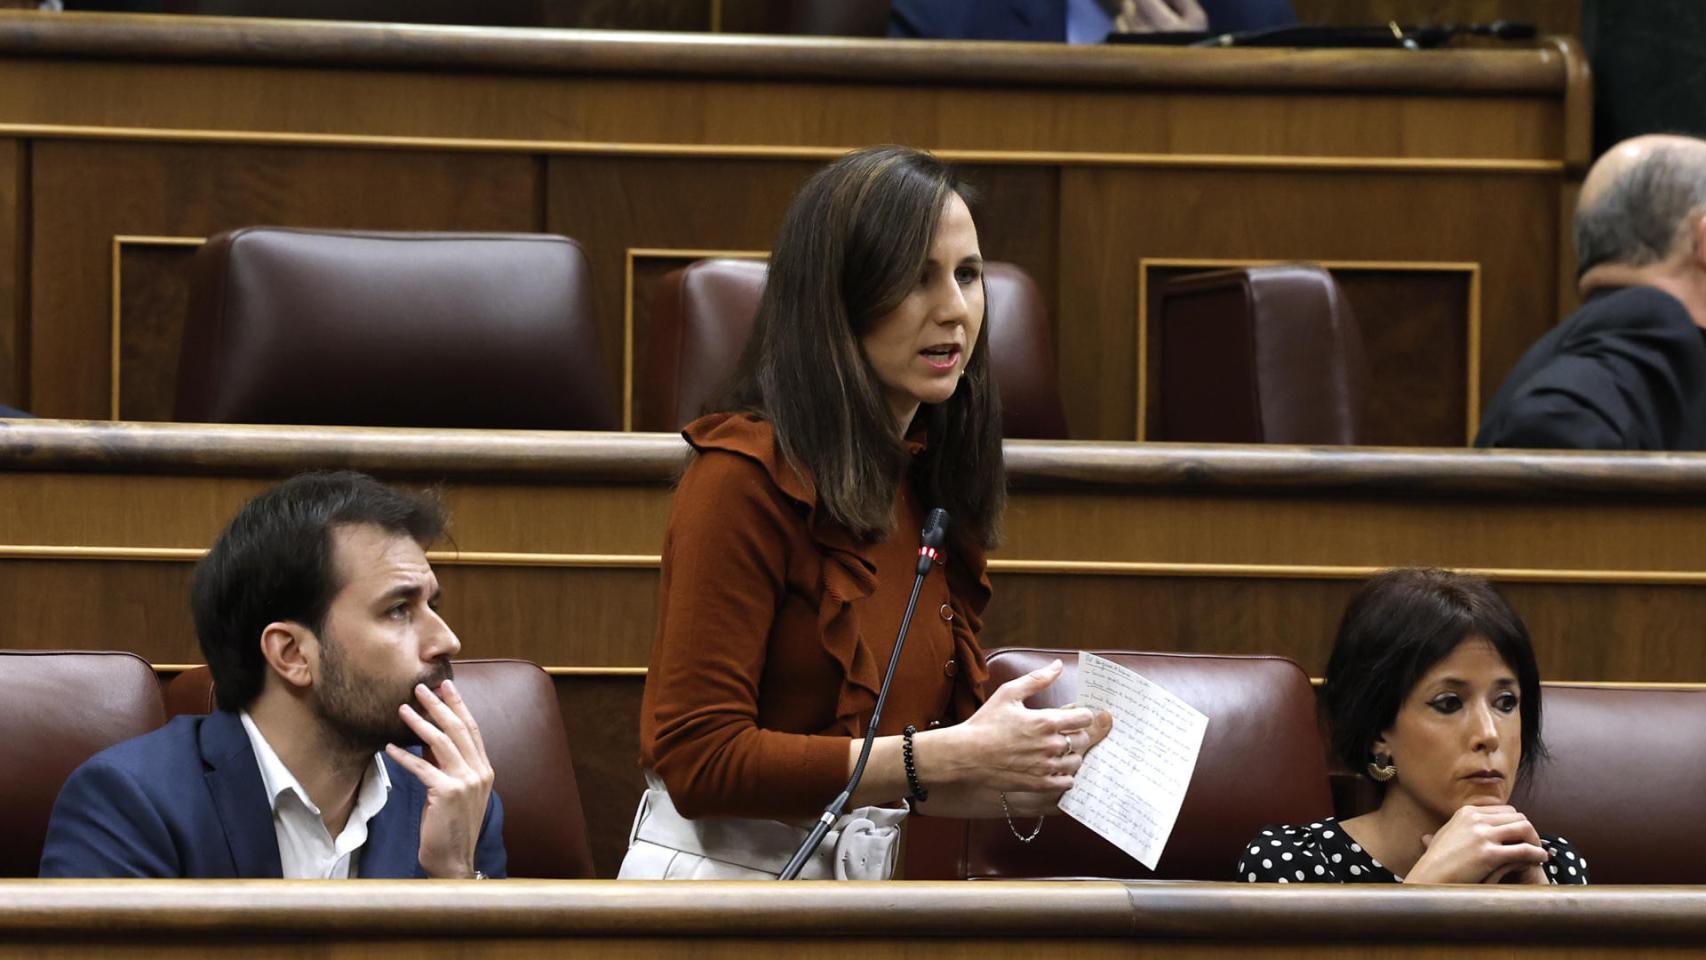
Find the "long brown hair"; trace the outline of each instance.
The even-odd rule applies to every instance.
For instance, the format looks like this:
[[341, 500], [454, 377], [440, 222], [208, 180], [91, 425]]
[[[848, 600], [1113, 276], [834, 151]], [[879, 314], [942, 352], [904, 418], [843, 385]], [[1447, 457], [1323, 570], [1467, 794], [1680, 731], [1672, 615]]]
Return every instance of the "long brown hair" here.
[[[785, 458], [814, 482], [820, 508], [864, 541], [883, 540], [891, 530], [897, 486], [906, 475], [908, 452], [895, 433], [893, 415], [858, 339], [872, 324], [899, 306], [922, 273], [939, 219], [952, 192], [970, 202], [969, 191], [946, 166], [927, 153], [899, 146], [880, 146], [849, 153], [808, 179], [791, 203], [774, 245], [754, 330], [720, 409], [753, 412], [770, 422]], [[998, 544], [1005, 486], [998, 403], [989, 368], [987, 327], [984, 323], [956, 390], [945, 403], [922, 405], [912, 425], [927, 430], [927, 450], [911, 461], [912, 478], [927, 506], [949, 511], [954, 539], [988, 548]]]

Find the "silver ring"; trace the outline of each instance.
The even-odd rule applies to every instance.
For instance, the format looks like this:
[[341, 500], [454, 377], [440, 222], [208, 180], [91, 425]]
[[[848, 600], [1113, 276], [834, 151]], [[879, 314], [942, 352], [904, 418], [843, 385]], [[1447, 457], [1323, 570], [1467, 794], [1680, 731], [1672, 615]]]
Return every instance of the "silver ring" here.
[[1071, 735], [1068, 734], [1063, 736], [1065, 736], [1067, 743], [1065, 751], [1060, 755], [1061, 757], [1072, 755], [1076, 753], [1076, 750]]

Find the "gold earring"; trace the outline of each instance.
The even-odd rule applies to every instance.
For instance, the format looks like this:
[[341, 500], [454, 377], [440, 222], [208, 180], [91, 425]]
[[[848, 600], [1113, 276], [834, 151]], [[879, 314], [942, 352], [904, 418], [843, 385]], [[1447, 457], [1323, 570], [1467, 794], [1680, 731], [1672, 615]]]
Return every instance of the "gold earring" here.
[[1377, 756], [1366, 765], [1369, 775], [1375, 780], [1383, 783], [1392, 780], [1397, 774], [1397, 768], [1390, 757], [1383, 759]]

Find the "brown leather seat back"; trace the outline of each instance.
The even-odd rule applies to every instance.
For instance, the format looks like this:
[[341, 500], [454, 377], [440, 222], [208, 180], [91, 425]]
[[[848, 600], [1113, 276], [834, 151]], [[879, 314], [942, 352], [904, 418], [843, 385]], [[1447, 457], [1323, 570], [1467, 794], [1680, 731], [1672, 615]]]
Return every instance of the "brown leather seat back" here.
[[[708, 258], [666, 274], [653, 285], [645, 378], [636, 387], [636, 429], [676, 431], [697, 417], [734, 372], [742, 350], [753, 329], [757, 307], [766, 280], [764, 261]], [[986, 319], [990, 329], [990, 359], [1003, 410], [1003, 433], [1008, 437], [1059, 439], [1068, 435], [1046, 305], [1033, 280], [1019, 266], [992, 261], [985, 266]]]
[[194, 715], [211, 713], [216, 707], [211, 671], [205, 666], [198, 666], [181, 672], [169, 682], [165, 694], [165, 706], [169, 716]]
[[0, 789], [0, 821], [7, 825], [0, 833], [0, 876], [33, 877], [38, 873], [49, 817], [60, 788], [75, 768], [101, 750], [158, 728], [165, 719], [159, 684], [146, 660], [128, 653], [4, 651], [0, 653], [0, 739], [0, 769], [7, 771]]
[[1159, 367], [1160, 385], [1159, 427], [1153, 439], [1194, 442], [1352, 444], [1361, 441], [1367, 393], [1367, 365], [1359, 329], [1340, 288], [1327, 271], [1315, 266], [1296, 264], [1198, 274], [1169, 282], [1160, 295]]
[[677, 431], [701, 415], [705, 404], [712, 401], [735, 371], [741, 353], [752, 332], [767, 270], [766, 261], [719, 258], [700, 260], [664, 275], [652, 287], [645, 377], [635, 386], [635, 429], [666, 432]]
[[587, 261], [578, 243], [551, 235], [343, 232], [255, 227], [219, 234], [197, 252], [180, 369], [176, 416], [179, 421], [557, 429], [620, 429], [620, 418], [604, 367], [592, 305]]
[[[553, 682], [538, 666], [522, 660], [455, 660], [455, 681], [481, 729], [505, 811], [504, 833], [511, 877], [590, 878], [594, 875], [585, 819]], [[204, 666], [184, 672], [172, 681], [167, 697], [174, 714], [207, 712], [213, 705], [211, 672]]]
[[1592, 883], [1706, 884], [1706, 832], [1699, 827], [1706, 810], [1706, 690], [1627, 687], [1580, 687], [1546, 684], [1543, 702], [1543, 734], [1552, 758], [1539, 764], [1528, 781], [1519, 785], [1512, 801], [1541, 832], [1566, 838], [1588, 862]]
[[1002, 405], [1003, 436], [1009, 438], [1066, 439], [1069, 433], [1058, 381], [1058, 367], [1046, 305], [1036, 284], [1024, 270], [1010, 263], [992, 261], [985, 264], [986, 320], [988, 324], [991, 371]]
[[[1173, 832], [1154, 873], [1067, 816], [1049, 817], [1035, 843], [1021, 844], [1002, 819], [966, 821], [964, 852], [958, 861], [940, 826], [919, 822], [908, 829], [924, 826], [924, 849], [908, 856], [906, 876], [916, 879], [967, 876], [977, 878], [1064, 876], [1231, 880], [1242, 844], [1267, 824], [1308, 822], [1333, 813], [1326, 769], [1309, 677], [1293, 662], [1278, 657], [1113, 652], [1099, 654], [1135, 670], [1210, 717], [1196, 768]], [[1033, 707], [1057, 707], [1075, 700], [1077, 651], [1010, 648], [991, 653], [989, 690], [1060, 657], [1067, 670], [1053, 686], [1026, 703]], [[1036, 821], [1020, 817], [1017, 827], [1027, 832]]]

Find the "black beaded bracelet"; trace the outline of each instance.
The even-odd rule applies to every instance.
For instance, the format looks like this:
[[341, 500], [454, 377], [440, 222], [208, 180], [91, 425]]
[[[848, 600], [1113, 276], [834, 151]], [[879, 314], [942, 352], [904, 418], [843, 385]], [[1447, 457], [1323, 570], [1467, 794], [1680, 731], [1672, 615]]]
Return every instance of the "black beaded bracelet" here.
[[928, 801], [928, 791], [922, 787], [917, 776], [914, 758], [913, 739], [917, 731], [916, 726], [908, 724], [903, 731], [903, 761], [911, 799], [917, 802]]

